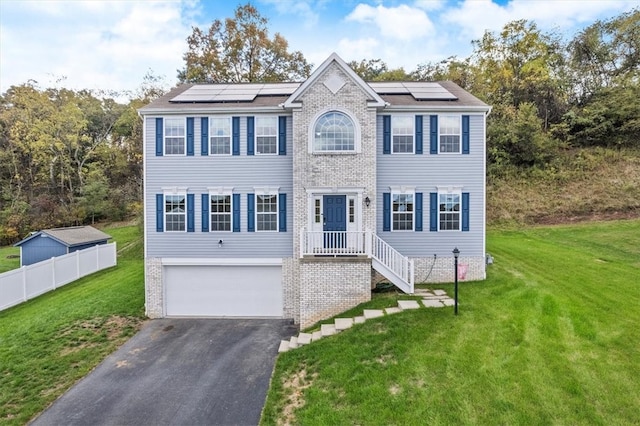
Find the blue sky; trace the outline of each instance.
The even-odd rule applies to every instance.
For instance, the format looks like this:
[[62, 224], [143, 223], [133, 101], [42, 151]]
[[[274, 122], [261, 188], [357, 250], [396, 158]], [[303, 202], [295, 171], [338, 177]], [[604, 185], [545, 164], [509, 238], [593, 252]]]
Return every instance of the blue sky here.
[[[0, 0], [0, 92], [34, 79], [41, 88], [59, 86], [77, 89], [133, 90], [141, 84], [144, 75], [150, 70], [171, 86], [176, 83], [176, 71], [183, 67], [182, 55], [186, 50], [186, 39], [194, 25], [206, 29], [213, 20], [231, 17], [236, 6], [246, 3], [227, 0], [137, 1], [132, 0], [106, 1]], [[262, 15], [269, 19], [270, 35], [279, 32], [288, 40], [291, 50], [300, 50], [311, 64], [318, 65], [334, 50], [345, 60], [381, 59], [393, 68], [401, 67], [410, 72], [419, 64], [443, 59], [453, 55], [466, 58], [472, 51], [471, 40], [480, 38], [485, 31], [499, 31], [506, 22], [518, 19], [533, 20], [543, 31], [555, 31], [568, 36], [599, 19], [607, 19], [640, 6], [639, 0], [332, 0], [251, 0]]]

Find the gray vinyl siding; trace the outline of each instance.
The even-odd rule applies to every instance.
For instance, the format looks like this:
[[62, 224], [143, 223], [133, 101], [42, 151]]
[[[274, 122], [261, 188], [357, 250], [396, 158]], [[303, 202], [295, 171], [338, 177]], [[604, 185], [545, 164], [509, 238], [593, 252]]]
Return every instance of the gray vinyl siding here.
[[[376, 223], [378, 235], [404, 255], [415, 257], [434, 256], [449, 256], [456, 246], [464, 256], [484, 256], [484, 223], [485, 219], [484, 192], [485, 175], [484, 168], [485, 149], [484, 136], [484, 114], [470, 114], [470, 154], [441, 154], [433, 155], [429, 154], [430, 116], [435, 113], [423, 113], [423, 154], [383, 154], [383, 124], [381, 114], [377, 119], [377, 181], [376, 200], [377, 216]], [[437, 186], [462, 186], [462, 192], [470, 193], [469, 216], [469, 231], [443, 231], [433, 232], [429, 230], [430, 216], [429, 201], [431, 192], [437, 192]], [[415, 192], [423, 192], [423, 231], [383, 231], [383, 193], [391, 191], [390, 186], [400, 186], [415, 187]]]
[[[246, 116], [240, 116], [240, 156], [201, 156], [201, 116], [194, 116], [194, 156], [155, 156], [155, 116], [146, 116], [145, 121], [146, 138], [145, 143], [145, 180], [146, 188], [145, 199], [146, 215], [147, 257], [220, 258], [266, 258], [291, 257], [293, 252], [293, 213], [292, 119], [287, 116], [287, 155], [259, 155], [247, 156], [247, 125]], [[279, 187], [278, 193], [287, 193], [287, 232], [247, 232], [247, 194], [254, 193], [254, 187]], [[201, 194], [208, 194], [209, 187], [233, 187], [233, 194], [240, 194], [240, 232], [202, 232], [202, 205]], [[194, 194], [194, 232], [156, 232], [156, 194], [162, 194], [164, 187], [187, 187], [187, 194]], [[217, 247], [220, 239], [224, 240], [223, 247]]]

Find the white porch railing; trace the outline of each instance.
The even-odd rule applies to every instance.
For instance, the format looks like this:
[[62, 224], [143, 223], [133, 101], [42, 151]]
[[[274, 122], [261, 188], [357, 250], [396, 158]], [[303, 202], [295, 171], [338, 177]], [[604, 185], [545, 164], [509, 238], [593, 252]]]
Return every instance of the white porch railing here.
[[414, 293], [414, 266], [413, 261], [399, 252], [371, 231], [307, 231], [303, 229], [300, 235], [300, 257], [309, 256], [335, 256], [333, 257], [362, 255], [372, 258], [372, 266], [394, 284], [406, 293]]
[[372, 234], [371, 254], [373, 267], [397, 286], [406, 293], [410, 294], [414, 292], [414, 262], [410, 259], [399, 252], [375, 234]]

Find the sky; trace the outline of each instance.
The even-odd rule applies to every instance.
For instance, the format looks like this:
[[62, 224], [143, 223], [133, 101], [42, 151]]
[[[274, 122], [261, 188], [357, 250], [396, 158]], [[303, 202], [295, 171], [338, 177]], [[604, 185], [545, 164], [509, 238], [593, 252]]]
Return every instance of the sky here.
[[[185, 66], [182, 57], [187, 49], [186, 39], [195, 27], [208, 28], [214, 20], [232, 17], [235, 9], [248, 1], [220, 0], [183, 0], [167, 1], [133, 0], [106, 1], [0, 0], [0, 93], [4, 93], [10, 86], [35, 81], [40, 88], [59, 87], [120, 92], [133, 91], [142, 84], [144, 76], [149, 73], [161, 78], [167, 88], [176, 85], [177, 70]], [[466, 57], [472, 52], [472, 40], [481, 38], [485, 31], [497, 32], [508, 22], [519, 19], [532, 20], [542, 31], [554, 31], [568, 38], [597, 20], [605, 20], [640, 6], [639, 0], [291, 0], [250, 0], [263, 16], [268, 19], [270, 36], [279, 33], [288, 41], [290, 51], [301, 51], [309, 63], [318, 66], [334, 51], [345, 60], [381, 59], [391, 68], [403, 67], [409, 73], [419, 64], [436, 62], [451, 56]]]

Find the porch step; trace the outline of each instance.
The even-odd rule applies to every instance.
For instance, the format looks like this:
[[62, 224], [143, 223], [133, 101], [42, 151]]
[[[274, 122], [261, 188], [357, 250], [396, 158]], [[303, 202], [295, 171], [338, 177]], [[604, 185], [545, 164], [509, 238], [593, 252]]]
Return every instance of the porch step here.
[[362, 315], [351, 318], [336, 318], [333, 324], [322, 324], [319, 330], [308, 333], [301, 332], [298, 336], [291, 337], [290, 341], [282, 340], [278, 350], [279, 354], [306, 345], [310, 344], [325, 337], [331, 336], [350, 328], [357, 324], [362, 324], [368, 320], [394, 314], [399, 313], [405, 310], [413, 310], [423, 308], [453, 306], [455, 302], [448, 296], [444, 290], [440, 290], [426, 291], [422, 289], [417, 289], [415, 294], [423, 297], [422, 304], [415, 300], [399, 300], [397, 306], [383, 309], [364, 309]]

